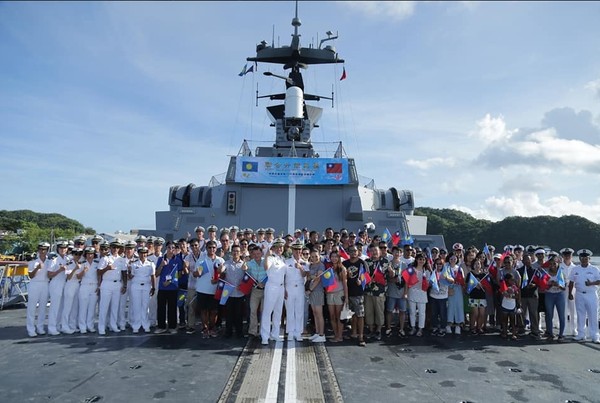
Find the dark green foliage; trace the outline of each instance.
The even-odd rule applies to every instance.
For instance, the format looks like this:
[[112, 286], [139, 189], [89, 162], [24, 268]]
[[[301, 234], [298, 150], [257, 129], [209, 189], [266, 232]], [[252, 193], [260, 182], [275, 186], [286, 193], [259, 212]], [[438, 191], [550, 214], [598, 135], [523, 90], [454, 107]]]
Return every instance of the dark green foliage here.
[[443, 234], [449, 248], [454, 242], [460, 242], [466, 247], [473, 245], [481, 249], [486, 242], [500, 248], [507, 244], [536, 245], [546, 245], [557, 251], [564, 247], [570, 247], [574, 249], [587, 248], [600, 254], [600, 225], [581, 217], [573, 215], [558, 217], [547, 216], [527, 217], [509, 217], [497, 222], [477, 219], [466, 213], [451, 209], [437, 209], [424, 207], [415, 209], [415, 215], [428, 216], [428, 234]]

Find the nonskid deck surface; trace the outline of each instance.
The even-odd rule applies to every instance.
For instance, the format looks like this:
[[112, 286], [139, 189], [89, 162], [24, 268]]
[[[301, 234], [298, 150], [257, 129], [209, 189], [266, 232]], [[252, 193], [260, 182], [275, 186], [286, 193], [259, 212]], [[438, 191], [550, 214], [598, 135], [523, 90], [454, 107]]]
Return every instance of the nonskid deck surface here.
[[25, 309], [15, 308], [0, 311], [0, 394], [2, 402], [47, 401], [74, 402], [145, 402], [150, 401], [253, 402], [377, 402], [381, 401], [448, 402], [590, 402], [597, 401], [600, 378], [600, 345], [570, 341], [560, 344], [524, 338], [517, 341], [504, 341], [494, 334], [474, 337], [467, 335], [439, 337], [433, 336], [402, 338], [394, 336], [359, 347], [353, 341], [316, 345], [309, 342], [271, 341], [269, 346], [263, 346], [255, 339], [202, 339], [200, 335], [173, 335], [133, 334], [129, 331], [101, 336], [94, 334], [27, 337], [25, 329]]

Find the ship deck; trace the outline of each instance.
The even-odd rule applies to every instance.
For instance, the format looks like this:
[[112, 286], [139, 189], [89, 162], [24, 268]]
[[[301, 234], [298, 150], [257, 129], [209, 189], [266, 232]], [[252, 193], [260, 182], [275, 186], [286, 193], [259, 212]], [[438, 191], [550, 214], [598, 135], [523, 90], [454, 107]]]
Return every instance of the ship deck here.
[[27, 337], [25, 329], [25, 308], [12, 308], [0, 311], [0, 346], [1, 350], [0, 393], [2, 402], [95, 402], [199, 401], [204, 402], [279, 402], [283, 401], [328, 402], [402, 401], [417, 402], [587, 402], [598, 401], [598, 384], [600, 380], [600, 345], [570, 341], [560, 344], [524, 338], [510, 343], [493, 334], [474, 337], [469, 335], [399, 339], [396, 335], [360, 348], [349, 341], [337, 344], [313, 345], [308, 342], [277, 341], [265, 348], [253, 339], [202, 339], [200, 335], [173, 335], [133, 334], [129, 331], [101, 336], [94, 334]]

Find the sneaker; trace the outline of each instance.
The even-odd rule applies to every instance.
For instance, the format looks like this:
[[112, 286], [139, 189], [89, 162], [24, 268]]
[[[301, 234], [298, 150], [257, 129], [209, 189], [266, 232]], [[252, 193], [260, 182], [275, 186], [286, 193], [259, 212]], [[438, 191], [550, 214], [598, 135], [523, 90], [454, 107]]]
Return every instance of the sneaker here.
[[382, 339], [382, 335], [380, 331], [379, 333], [375, 334], [375, 338], [377, 341], [381, 341]]
[[417, 333], [417, 328], [415, 327], [410, 331], [410, 335], [413, 336]]
[[406, 337], [406, 334], [404, 330], [402, 329], [400, 329], [398, 333], [399, 336], [402, 337]]
[[87, 332], [87, 330], [81, 330], [80, 333], [82, 334], [86, 334]]
[[443, 337], [447, 334], [446, 333], [444, 330], [440, 330], [438, 334], [436, 335], [439, 337]]
[[321, 343], [326, 341], [326, 337], [323, 335], [318, 335], [318, 337], [314, 338], [312, 341], [312, 342], [317, 343]]
[[435, 335], [433, 336], [437, 335], [439, 330], [437, 328], [433, 328], [432, 332], [431, 330], [431, 335]]
[[60, 335], [60, 332], [53, 330], [54, 331], [49, 331], [48, 334], [52, 336], [55, 336]]
[[196, 330], [193, 328], [187, 328], [186, 330], [186, 334], [192, 335], [190, 334], [195, 334]]
[[69, 328], [67, 328], [62, 330], [63, 333], [68, 334], [70, 335], [75, 333], [75, 331]]
[[318, 335], [320, 334], [316, 333], [314, 334], [308, 338], [310, 340], [308, 341], [313, 341], [320, 336]]
[[269, 344], [268, 340], [264, 339], [261, 341], [262, 346], [263, 345], [267, 345]]
[[114, 329], [112, 329], [110, 330], [115, 333], [119, 333], [122, 331], [118, 328]]
[[132, 333], [135, 334], [139, 333], [139, 329], [133, 329]]
[[34, 332], [32, 333], [28, 333], [28, 336], [32, 338], [37, 337], [38, 335], [38, 334]]
[[593, 340], [593, 343], [598, 344], [600, 344], [600, 338], [597, 338]]
[[98, 334], [102, 336], [106, 335], [106, 332], [104, 331], [99, 331]]
[[167, 332], [167, 329], [165, 328], [158, 328], [153, 332], [156, 334], [161, 334]]
[[455, 326], [455, 333], [456, 335], [460, 335], [461, 334], [461, 330], [460, 326]]
[[360, 340], [358, 344], [358, 345], [362, 347], [366, 347], [366, 342], [364, 340]]
[[179, 331], [176, 330], [178, 329], [172, 328], [167, 331], [171, 334], [175, 334]]
[[392, 332], [391, 328], [387, 328], [385, 331], [385, 335], [388, 337], [391, 336]]
[[452, 332], [452, 330], [450, 326], [448, 326], [450, 325], [446, 326], [446, 330], [445, 331], [446, 333], [451, 334]]

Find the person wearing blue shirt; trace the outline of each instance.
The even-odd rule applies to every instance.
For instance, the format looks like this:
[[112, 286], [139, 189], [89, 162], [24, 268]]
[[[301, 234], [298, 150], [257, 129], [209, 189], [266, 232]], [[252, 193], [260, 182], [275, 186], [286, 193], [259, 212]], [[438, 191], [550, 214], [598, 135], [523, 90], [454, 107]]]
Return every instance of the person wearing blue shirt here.
[[158, 334], [167, 332], [172, 333], [176, 333], [177, 321], [177, 306], [178, 282], [184, 267], [180, 254], [176, 254], [176, 246], [172, 241], [168, 241], [166, 248], [166, 254], [160, 257], [157, 262], [156, 269], [156, 274], [158, 277], [158, 283], [157, 312], [158, 328], [154, 332]]

